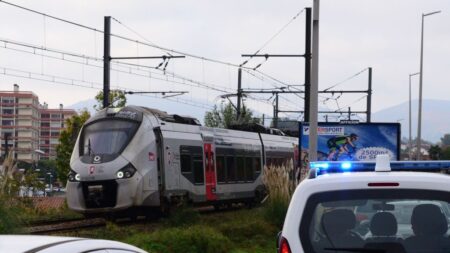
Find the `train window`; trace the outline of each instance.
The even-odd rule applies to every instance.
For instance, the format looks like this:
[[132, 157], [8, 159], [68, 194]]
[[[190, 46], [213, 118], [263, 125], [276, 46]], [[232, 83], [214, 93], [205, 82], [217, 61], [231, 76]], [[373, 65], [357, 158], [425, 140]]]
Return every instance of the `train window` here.
[[226, 158], [227, 174], [227, 182], [232, 182], [236, 181], [236, 168], [235, 161], [234, 157], [229, 156]]
[[253, 157], [253, 162], [254, 172], [259, 173], [260, 173], [261, 169], [260, 157], [259, 159], [259, 157], [255, 157], [254, 159]]
[[190, 173], [192, 172], [191, 167], [191, 159], [190, 155], [186, 154], [182, 154], [180, 160], [181, 158], [181, 172], [184, 173]]
[[240, 181], [244, 181], [245, 179], [245, 172], [244, 157], [237, 157], [237, 180]]
[[217, 178], [217, 180], [219, 183], [223, 183], [226, 182], [225, 165], [225, 157], [221, 156], [217, 156], [216, 159]]
[[194, 179], [194, 183], [199, 184], [203, 184], [204, 182], [204, 173], [203, 162], [203, 158], [200, 156], [193, 156], [193, 161]]
[[245, 181], [253, 181], [253, 162], [251, 157], [246, 157], [245, 160]]

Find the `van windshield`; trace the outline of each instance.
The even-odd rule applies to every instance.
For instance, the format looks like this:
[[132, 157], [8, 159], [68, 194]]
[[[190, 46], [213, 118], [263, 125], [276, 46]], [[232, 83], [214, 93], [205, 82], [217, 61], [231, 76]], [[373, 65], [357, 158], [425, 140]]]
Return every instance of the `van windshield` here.
[[138, 122], [130, 121], [114, 119], [115, 120], [105, 120], [94, 122], [86, 126], [83, 130], [80, 145], [81, 156], [88, 155], [116, 155], [120, 153], [131, 140], [138, 127]]
[[447, 192], [410, 190], [363, 190], [330, 192], [313, 195], [308, 201], [299, 230], [302, 243], [307, 252], [450, 252], [450, 231], [449, 227], [450, 213], [449, 208], [450, 196]]

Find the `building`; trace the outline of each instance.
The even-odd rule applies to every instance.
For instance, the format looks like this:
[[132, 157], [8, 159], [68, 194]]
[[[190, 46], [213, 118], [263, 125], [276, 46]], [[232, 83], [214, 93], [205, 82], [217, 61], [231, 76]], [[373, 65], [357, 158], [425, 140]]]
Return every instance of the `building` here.
[[71, 109], [64, 109], [61, 103], [58, 109], [48, 109], [48, 105], [44, 103], [44, 104], [40, 110], [40, 122], [39, 149], [44, 153], [41, 153], [41, 159], [51, 159], [56, 158], [56, 147], [59, 143], [59, 137], [60, 133], [65, 127], [65, 121], [77, 113]]
[[63, 109], [61, 104], [60, 109], [49, 109], [45, 106], [40, 105], [38, 97], [35, 93], [28, 91], [19, 91], [19, 86], [15, 83], [13, 91], [0, 91], [0, 134], [1, 146], [0, 153], [2, 158], [6, 154], [7, 150], [11, 150], [15, 159], [31, 163], [43, 158], [56, 158], [55, 147], [58, 143], [59, 132], [64, 128], [64, 120], [77, 113], [73, 110]]

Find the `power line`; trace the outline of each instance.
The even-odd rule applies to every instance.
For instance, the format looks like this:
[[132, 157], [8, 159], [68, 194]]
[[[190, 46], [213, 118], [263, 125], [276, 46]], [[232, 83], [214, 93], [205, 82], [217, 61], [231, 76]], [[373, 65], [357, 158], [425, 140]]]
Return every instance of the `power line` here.
[[[178, 84], [204, 88], [213, 90], [221, 92], [228, 92], [233, 90], [227, 88], [216, 85], [210, 84], [203, 82], [194, 80], [171, 72], [158, 69], [154, 67], [147, 66], [117, 61], [112, 64], [118, 66], [122, 65], [126, 65], [129, 71], [120, 70], [116, 68], [111, 68], [111, 70], [122, 73], [134, 75]], [[88, 63], [90, 62], [88, 61], [103, 62], [103, 59], [85, 55], [54, 49], [47, 48], [43, 46], [39, 46], [0, 38], [0, 42], [4, 42], [4, 48], [7, 49], [30, 54], [42, 56], [49, 58], [75, 63], [81, 64], [98, 68], [103, 68], [103, 66], [96, 65]], [[160, 78], [152, 77], [145, 75], [137, 74], [131, 70], [144, 71], [138, 67], [148, 69], [148, 73], [167, 76], [167, 74], [175, 78], [179, 79], [183, 81], [187, 81], [188, 83], [171, 80]], [[33, 52], [28, 51], [10, 47], [6, 46], [9, 44], [17, 45], [23, 47], [31, 48]], [[45, 51], [60, 54], [62, 57], [57, 57], [49, 55], [44, 54], [40, 54], [35, 50]], [[65, 57], [65, 55], [73, 57], [80, 58], [86, 60], [82, 62], [80, 61], [70, 60]], [[150, 71], [150, 69], [154, 69], [165, 72], [165, 74], [162, 74], [155, 72]], [[196, 86], [189, 84], [189, 82], [197, 85]], [[134, 68], [129, 67], [133, 66]]]
[[368, 68], [364, 68], [364, 69], [345, 79], [323, 90], [326, 91], [330, 89], [334, 88], [339, 85], [354, 78], [367, 70], [368, 70]]
[[15, 4], [2, 0], [0, 0], [0, 3], [3, 3], [17, 8], [31, 12], [37, 14], [42, 15], [46, 17], [60, 21], [66, 23], [77, 26], [83, 28], [98, 32], [102, 33], [104, 32], [95, 28], [89, 27], [81, 24], [54, 16], [41, 12], [31, 9]]
[[[41, 81], [58, 84], [74, 86], [98, 90], [102, 88], [102, 84], [97, 82], [92, 82], [52, 75], [42, 74], [22, 70], [3, 67], [0, 66], [0, 74], [7, 76], [17, 77], [32, 80]], [[211, 109], [212, 107], [206, 104], [198, 102], [193, 102], [185, 99], [177, 98], [161, 98], [157, 96], [150, 96], [160, 99], [172, 100], [171, 101], [188, 105], [205, 109]], [[114, 86], [111, 88], [118, 90], [125, 90], [125, 87], [118, 86]], [[135, 92], [143, 92], [140, 90], [132, 90]]]
[[[232, 66], [238, 68], [239, 68], [239, 65], [223, 61], [205, 57], [200, 56], [172, 49], [162, 47], [153, 43], [147, 43], [136, 40], [131, 39], [124, 36], [119, 35], [115, 34], [111, 34], [111, 36], [124, 40], [143, 45], [159, 49], [168, 53], [175, 53], [198, 59], [220, 64], [228, 66]], [[18, 5], [7, 2], [3, 0], [0, 0], [0, 2], [14, 7], [47, 17], [56, 20], [69, 24], [101, 33], [105, 33], [103, 31], [95, 28], [61, 18], [28, 8]], [[254, 71], [271, 79], [276, 80], [276, 79], [267, 74], [257, 70]], [[125, 26], [123, 22], [118, 21], [120, 20], [114, 19], [122, 25]], [[254, 70], [250, 68], [242, 67], [248, 70]], [[132, 29], [129, 26], [128, 29]], [[144, 40], [148, 41], [147, 39]]]
[[[288, 23], [287, 23], [277, 32], [268, 40], [257, 50], [256, 51], [253, 55], [255, 55], [257, 54], [263, 49], [274, 39], [290, 25], [297, 17], [301, 15], [301, 13], [306, 9], [304, 8], [298, 12], [290, 19]], [[250, 57], [250, 58], [242, 63], [241, 66], [244, 66], [249, 60], [253, 58], [253, 56]], [[267, 58], [266, 59], [267, 61]]]

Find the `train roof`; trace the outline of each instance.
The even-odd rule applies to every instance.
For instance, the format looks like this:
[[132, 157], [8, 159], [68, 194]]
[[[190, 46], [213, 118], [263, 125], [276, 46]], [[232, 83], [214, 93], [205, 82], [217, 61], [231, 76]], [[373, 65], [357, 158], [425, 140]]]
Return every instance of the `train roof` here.
[[[160, 120], [165, 122], [182, 124], [186, 125], [190, 125], [201, 126], [200, 121], [194, 117], [176, 114], [168, 114], [167, 112], [152, 108], [145, 107], [141, 106], [136, 106], [131, 105], [120, 108], [109, 108], [103, 109], [97, 112], [94, 116], [89, 119], [87, 123], [89, 123], [97, 120], [103, 118], [113, 117], [118, 118], [124, 118], [132, 120], [141, 121], [143, 114], [152, 114]], [[229, 129], [234, 130], [267, 134], [272, 135], [287, 136], [284, 132], [278, 129], [274, 128], [269, 128], [257, 123], [249, 123], [247, 124], [237, 124], [231, 125]]]

